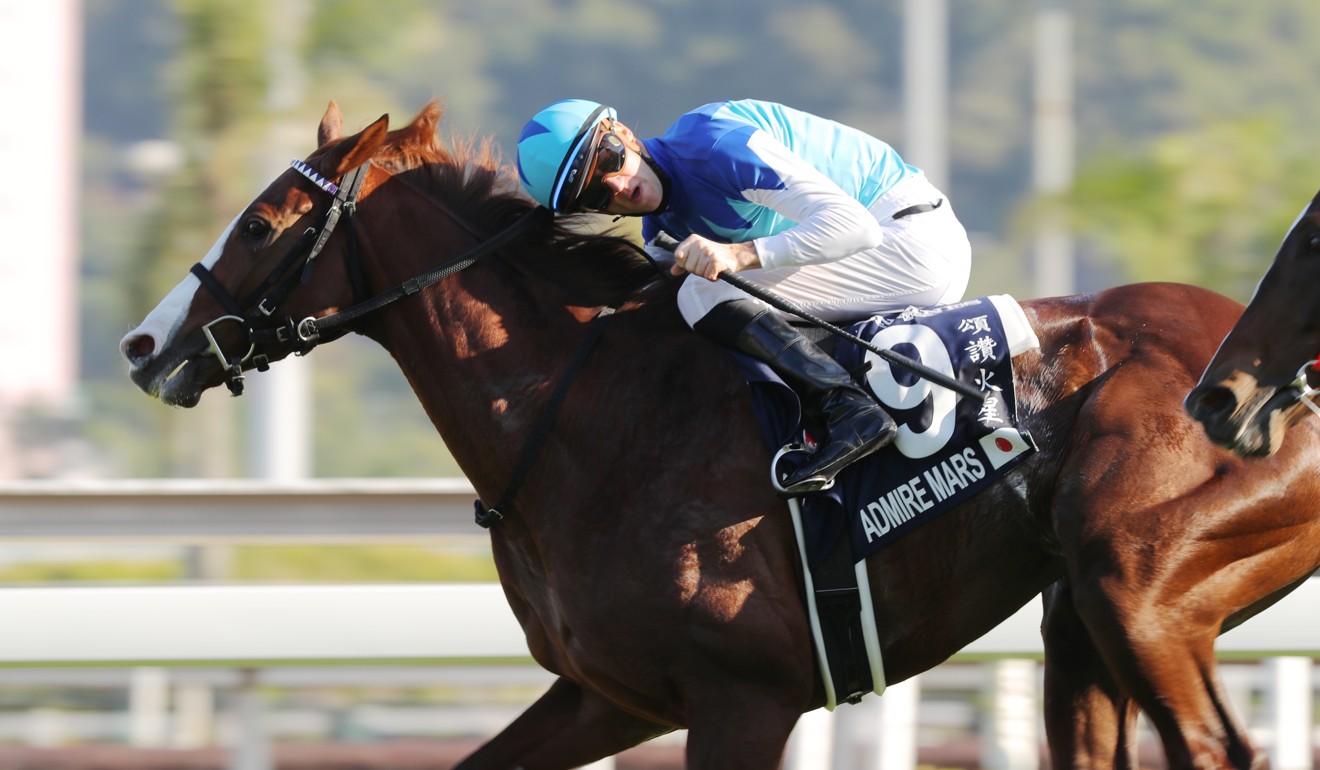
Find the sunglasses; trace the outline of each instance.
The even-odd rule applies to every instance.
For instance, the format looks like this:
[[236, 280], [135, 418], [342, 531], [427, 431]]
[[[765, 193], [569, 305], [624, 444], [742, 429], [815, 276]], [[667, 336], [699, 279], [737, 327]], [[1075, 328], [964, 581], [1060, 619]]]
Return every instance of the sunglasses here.
[[577, 199], [577, 204], [580, 208], [596, 211], [603, 211], [609, 205], [614, 193], [604, 185], [604, 177], [617, 172], [623, 168], [626, 158], [627, 148], [621, 139], [612, 131], [603, 135], [598, 144], [589, 167], [586, 181]]

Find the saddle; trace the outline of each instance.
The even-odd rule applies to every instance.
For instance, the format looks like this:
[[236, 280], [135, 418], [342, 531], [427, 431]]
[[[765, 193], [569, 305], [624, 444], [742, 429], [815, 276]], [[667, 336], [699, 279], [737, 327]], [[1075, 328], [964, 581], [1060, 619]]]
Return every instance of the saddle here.
[[[859, 374], [863, 388], [893, 415], [900, 428], [894, 443], [840, 473], [833, 488], [789, 501], [807, 585], [807, 603], [820, 664], [826, 681], [827, 709], [839, 701], [856, 702], [868, 692], [882, 693], [885, 683], [866, 573], [866, 557], [959, 504], [1000, 478], [1036, 450], [1030, 435], [1017, 428], [1011, 358], [1040, 345], [1019, 304], [1007, 295], [994, 295], [934, 308], [910, 308], [895, 314], [863, 319], [845, 330], [974, 386], [986, 396], [979, 402], [927, 382], [847, 340], [822, 338], [828, 331], [803, 328], [844, 367]], [[809, 440], [801, 425], [801, 408], [793, 391], [763, 363], [732, 352], [748, 383], [765, 440], [776, 453], [774, 463], [783, 462]]]

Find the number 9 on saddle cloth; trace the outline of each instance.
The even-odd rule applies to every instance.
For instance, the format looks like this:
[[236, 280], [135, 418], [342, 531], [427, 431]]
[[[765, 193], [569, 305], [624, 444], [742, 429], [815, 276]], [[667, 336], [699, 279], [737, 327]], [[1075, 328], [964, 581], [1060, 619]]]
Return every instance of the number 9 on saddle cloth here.
[[[863, 388], [889, 411], [900, 426], [894, 443], [842, 472], [833, 488], [802, 498], [801, 505], [808, 532], [808, 554], [813, 565], [821, 560], [847, 523], [854, 561], [861, 561], [880, 547], [963, 501], [1014, 467], [1036, 449], [1030, 436], [1017, 429], [1011, 358], [1040, 345], [1017, 301], [1006, 295], [995, 295], [933, 308], [910, 308], [895, 314], [871, 318], [848, 327], [847, 331], [881, 348], [889, 349], [986, 392], [980, 403], [921, 378], [846, 340], [839, 340], [830, 353], [849, 371], [865, 371]], [[732, 352], [751, 387], [763, 434], [772, 449], [790, 448], [777, 454], [776, 463], [794, 462], [793, 448], [809, 441], [800, 424], [801, 412], [795, 393], [766, 366], [749, 357]]]

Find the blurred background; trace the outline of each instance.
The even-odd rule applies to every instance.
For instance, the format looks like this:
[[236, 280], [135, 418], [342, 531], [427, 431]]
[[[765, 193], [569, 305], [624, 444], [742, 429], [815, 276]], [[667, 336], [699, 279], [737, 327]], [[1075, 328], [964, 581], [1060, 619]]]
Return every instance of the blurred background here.
[[[971, 295], [1004, 292], [1023, 298], [1150, 280], [1176, 280], [1211, 287], [1245, 302], [1286, 228], [1316, 190], [1320, 6], [1301, 0], [1246, 5], [1226, 0], [1190, 4], [1145, 0], [1098, 2], [913, 2], [764, 0], [715, 4], [690, 0], [629, 4], [599, 0], [443, 2], [432, 0], [56, 0], [40, 11], [6, 0], [5, 27], [34, 14], [53, 20], [4, 51], [9, 110], [0, 145], [11, 178], [5, 189], [4, 340], [10, 361], [2, 385], [9, 448], [0, 469], [6, 477], [250, 476], [250, 401], [212, 392], [197, 411], [164, 410], [129, 386], [116, 344], [208, 248], [225, 225], [289, 160], [314, 150], [316, 123], [330, 99], [341, 104], [348, 128], [362, 127], [384, 112], [402, 124], [434, 97], [448, 106], [442, 132], [493, 137], [511, 160], [520, 126], [542, 105], [562, 97], [586, 97], [609, 103], [644, 135], [661, 133], [681, 112], [711, 100], [747, 97], [775, 100], [844, 121], [889, 141], [943, 185], [975, 240]], [[385, 355], [355, 340], [318, 350], [307, 362], [313, 371], [310, 476], [430, 476], [454, 473], [446, 452]], [[1076, 267], [1053, 285], [1036, 285], [1052, 266], [1036, 264], [1040, 223], [1047, 218], [1067, 228]], [[945, 17], [915, 29], [912, 51], [903, 44], [915, 16], [942, 5]], [[1041, 194], [1066, 191], [1067, 217], [1056, 217]], [[58, 183], [50, 198], [32, 199], [25, 190]], [[1053, 14], [1065, 14], [1066, 28], [1041, 23]]]
[[[364, 126], [385, 112], [401, 125], [435, 97], [447, 107], [441, 134], [492, 138], [511, 162], [520, 126], [541, 106], [564, 97], [590, 98], [610, 104], [642, 135], [659, 134], [682, 112], [712, 100], [749, 97], [775, 100], [854, 125], [890, 142], [945, 189], [972, 236], [975, 259], [969, 296], [1006, 292], [1020, 298], [1097, 290], [1136, 281], [1173, 280], [1211, 287], [1245, 303], [1288, 226], [1320, 185], [1315, 126], [1320, 125], [1320, 5], [1311, 0], [1173, 2], [1169, 0], [779, 0], [618, 2], [609, 0], [0, 0], [0, 95], [7, 107], [0, 130], [0, 244], [0, 480], [12, 486], [127, 480], [229, 479], [450, 478], [459, 471], [387, 354], [352, 337], [251, 381], [242, 400], [213, 390], [195, 410], [172, 410], [142, 395], [128, 380], [117, 343], [198, 260], [228, 222], [291, 159], [313, 151], [317, 121], [331, 99], [343, 108], [347, 130]], [[149, 584], [196, 580], [237, 582], [482, 581], [495, 578], [480, 534], [431, 544], [217, 546], [29, 541], [0, 544], [0, 578], [6, 585]], [[21, 686], [0, 682], [0, 709], [91, 708], [111, 696], [52, 686], [38, 677]], [[0, 721], [0, 742], [21, 740], [17, 733]]]

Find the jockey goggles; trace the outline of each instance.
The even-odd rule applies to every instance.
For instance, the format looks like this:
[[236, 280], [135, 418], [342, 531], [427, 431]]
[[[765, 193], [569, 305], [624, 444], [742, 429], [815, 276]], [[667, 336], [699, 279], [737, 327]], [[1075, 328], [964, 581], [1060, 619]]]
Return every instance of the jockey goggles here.
[[615, 193], [603, 184], [604, 176], [616, 173], [622, 169], [626, 159], [627, 149], [622, 139], [613, 130], [602, 135], [596, 146], [587, 174], [586, 181], [576, 201], [578, 207], [594, 211], [602, 211], [607, 208]]

